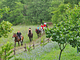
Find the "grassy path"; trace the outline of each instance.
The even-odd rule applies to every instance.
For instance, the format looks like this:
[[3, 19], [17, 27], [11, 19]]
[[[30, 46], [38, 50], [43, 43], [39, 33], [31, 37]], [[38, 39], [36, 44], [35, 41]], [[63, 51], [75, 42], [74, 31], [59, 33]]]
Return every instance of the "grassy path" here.
[[[40, 43], [40, 40], [43, 40], [43, 38], [45, 39], [46, 37], [45, 33], [42, 34], [41, 37], [38, 38], [36, 33], [35, 30], [37, 26], [35, 25], [35, 26], [12, 26], [13, 30], [12, 33], [9, 34], [8, 38], [4, 38], [4, 37], [0, 38], [0, 46], [1, 46], [6, 43], [7, 41], [12, 42], [14, 47], [14, 38], [12, 38], [13, 33], [16, 33], [17, 31], [20, 30], [22, 34], [24, 36], [23, 46], [18, 46], [18, 43], [16, 43], [17, 46], [16, 47], [15, 49], [18, 49], [16, 52], [18, 52], [15, 54], [20, 53], [24, 51], [24, 48], [21, 47], [24, 47], [24, 44], [26, 43], [26, 46], [29, 46], [30, 43], [32, 46], [33, 42], [36, 44], [36, 43]], [[28, 29], [29, 29], [29, 27], [31, 27], [33, 33], [33, 41], [31, 42], [29, 41], [29, 38], [28, 38]], [[19, 49], [19, 48], [22, 48], [22, 49]], [[0, 47], [1, 48], [1, 47]]]
[[[14, 46], [14, 38], [12, 38], [13, 34], [13, 33], [17, 33], [17, 32], [19, 29], [24, 37], [24, 39], [23, 44], [28, 43], [30, 42], [28, 36], [28, 30], [30, 26], [32, 29], [33, 35], [34, 33], [33, 40], [37, 39], [37, 35], [35, 31], [35, 30], [37, 26], [36, 25], [32, 26], [33, 25], [29, 26], [12, 26], [13, 30], [10, 34], [9, 32], [8, 38], [3, 38], [5, 37], [0, 38], [0, 49], [3, 44], [6, 44], [7, 41], [12, 42]], [[15, 44], [18, 46], [18, 43]]]
[[[33, 43], [34, 41], [34, 44], [40, 43], [40, 40], [43, 40], [43, 37], [45, 40], [46, 37], [44, 36], [46, 36], [44, 32], [41, 36], [42, 37], [37, 38], [37, 39], [32, 41], [32, 42], [26, 43], [26, 46], [30, 47], [29, 46], [29, 45], [33, 45]], [[18, 46], [14, 48], [19, 50], [15, 51], [18, 53], [19, 53], [25, 50], [24, 49], [24, 48], [21, 47], [25, 47], [25, 43], [23, 46]], [[22, 49], [19, 49], [20, 47]]]
[[[26, 43], [26, 46], [32, 45], [34, 41], [34, 44], [40, 43], [40, 40], [46, 39], [46, 36], [45, 31], [40, 37], [33, 40], [32, 42]], [[16, 49], [18, 49], [24, 47], [25, 45], [21, 46], [17, 46]], [[24, 52], [24, 48], [18, 51], [15, 52], [19, 52], [19, 53], [23, 50]], [[49, 26], [50, 29], [52, 26]]]

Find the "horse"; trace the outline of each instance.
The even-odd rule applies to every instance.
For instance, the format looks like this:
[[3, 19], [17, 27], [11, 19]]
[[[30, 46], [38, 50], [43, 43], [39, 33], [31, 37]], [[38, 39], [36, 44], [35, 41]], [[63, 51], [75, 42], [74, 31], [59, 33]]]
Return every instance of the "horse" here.
[[41, 37], [41, 30], [37, 29], [35, 30], [39, 39], [40, 35]]
[[30, 41], [31, 42], [33, 38], [33, 33], [29, 32], [28, 36]]
[[15, 45], [16, 47], [16, 43], [17, 41], [19, 46], [19, 40], [21, 43], [21, 47], [23, 45], [23, 41], [24, 37], [22, 35], [21, 37], [21, 41], [20, 39], [16, 33], [14, 33], [12, 37], [13, 39], [15, 36], [14, 42], [15, 40]]

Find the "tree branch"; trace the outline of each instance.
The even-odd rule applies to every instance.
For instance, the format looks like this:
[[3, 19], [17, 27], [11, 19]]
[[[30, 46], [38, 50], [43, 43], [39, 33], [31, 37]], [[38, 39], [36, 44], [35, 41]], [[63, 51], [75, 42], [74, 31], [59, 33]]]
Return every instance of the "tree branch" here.
[[65, 47], [63, 44], [63, 49], [61, 50], [64, 50], [67, 44], [66, 42]]
[[62, 44], [58, 43], [60, 49], [61, 51], [61, 45]]

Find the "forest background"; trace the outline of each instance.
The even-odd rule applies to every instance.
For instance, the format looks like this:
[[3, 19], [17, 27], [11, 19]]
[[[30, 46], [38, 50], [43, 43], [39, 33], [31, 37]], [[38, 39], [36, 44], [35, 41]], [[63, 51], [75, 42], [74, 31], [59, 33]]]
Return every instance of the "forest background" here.
[[[4, 16], [1, 18], [0, 17], [0, 22], [4, 21], [2, 20], [8, 21], [14, 25], [23, 24], [29, 25], [32, 24], [40, 24], [44, 22], [49, 22], [53, 21], [53, 23], [55, 23], [61, 21], [61, 19], [58, 20], [57, 18], [59, 17], [55, 17], [55, 19], [52, 18], [52, 17], [54, 14], [55, 13], [51, 13], [52, 11], [57, 10], [59, 5], [65, 3], [63, 4], [71, 3], [72, 7], [75, 3], [78, 4], [79, 0], [0, 0], [0, 9], [3, 9], [5, 7], [11, 8], [10, 9], [8, 14], [4, 12], [2, 15]], [[63, 9], [62, 6], [61, 8]], [[57, 12], [56, 14], [58, 15]], [[52, 19], [51, 21], [51, 17]]]

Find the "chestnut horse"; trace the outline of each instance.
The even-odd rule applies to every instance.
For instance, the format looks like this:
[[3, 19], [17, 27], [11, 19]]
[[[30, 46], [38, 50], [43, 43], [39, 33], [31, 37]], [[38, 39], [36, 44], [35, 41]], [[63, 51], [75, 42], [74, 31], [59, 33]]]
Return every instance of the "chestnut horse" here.
[[12, 38], [15, 37], [15, 41], [14, 39], [15, 43], [15, 45], [16, 47], [16, 43], [17, 41], [19, 46], [19, 40], [21, 43], [21, 45], [23, 45], [23, 41], [24, 37], [22, 35], [21, 37], [21, 41], [20, 39], [16, 33], [14, 33], [12, 37]]
[[36, 30], [36, 31], [38, 38], [41, 36], [41, 30], [37, 29]]
[[28, 36], [30, 41], [30, 43], [33, 39], [33, 33], [29, 32]]

